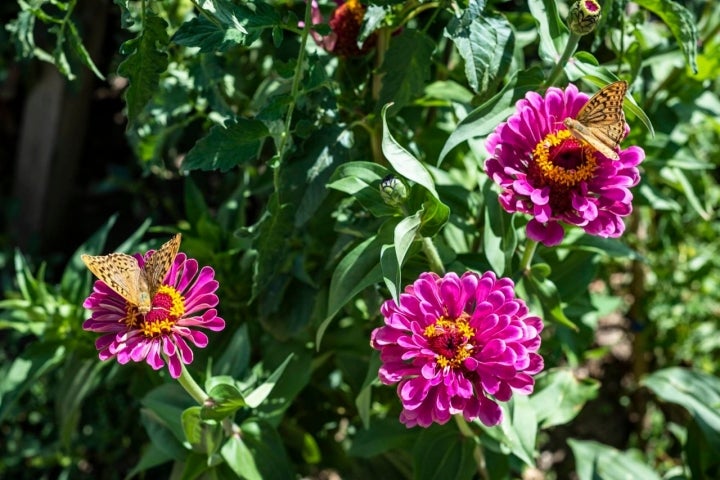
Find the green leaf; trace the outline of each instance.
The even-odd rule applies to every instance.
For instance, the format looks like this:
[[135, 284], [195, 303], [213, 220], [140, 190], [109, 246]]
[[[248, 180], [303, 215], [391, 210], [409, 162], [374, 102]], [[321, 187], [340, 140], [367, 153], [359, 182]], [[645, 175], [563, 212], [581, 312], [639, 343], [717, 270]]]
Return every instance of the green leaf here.
[[394, 230], [394, 246], [398, 265], [402, 267], [403, 264], [408, 251], [416, 238], [421, 225], [421, 219], [420, 212], [416, 212], [415, 214], [407, 217], [400, 221], [396, 226]]
[[477, 468], [473, 455], [475, 444], [474, 439], [460, 435], [453, 424], [444, 426], [432, 426], [422, 431], [413, 449], [413, 462], [415, 477], [419, 480], [429, 480], [452, 479], [458, 480], [471, 479]]
[[325, 330], [332, 319], [340, 310], [348, 302], [358, 293], [367, 287], [382, 280], [381, 268], [379, 263], [381, 246], [386, 243], [378, 236], [372, 236], [355, 247], [343, 257], [335, 269], [331, 278], [327, 312], [326, 317], [318, 329], [315, 342], [319, 345]]
[[694, 73], [698, 74], [697, 60], [696, 62], [698, 38], [697, 23], [690, 11], [683, 6], [672, 0], [636, 0], [636, 3], [640, 6], [651, 11], [656, 15], [661, 18], [670, 29], [684, 54], [686, 61]]
[[74, 53], [78, 56], [82, 63], [86, 65], [98, 78], [105, 80], [105, 78], [94, 63], [88, 52], [83, 44], [78, 32], [75, 24], [71, 22], [67, 22], [67, 29], [69, 33], [68, 39], [70, 47], [72, 48]]
[[206, 458], [214, 454], [220, 446], [223, 436], [222, 428], [219, 422], [206, 422], [203, 416], [203, 411], [206, 407], [194, 406], [183, 411], [181, 418], [181, 422], [186, 440], [191, 446], [194, 452], [201, 454]]
[[[409, 429], [394, 417], [388, 417], [374, 419], [368, 428], [358, 430], [355, 436], [348, 452], [351, 456], [355, 456], [363, 458], [370, 458], [387, 452], [394, 449], [409, 448], [413, 446], [417, 440], [418, 434], [413, 429]], [[377, 370], [375, 370], [375, 379], [377, 376]]]
[[543, 61], [548, 64], [555, 64], [559, 59], [559, 53], [566, 43], [569, 32], [567, 27], [563, 21], [559, 17], [555, 0], [529, 0], [528, 5], [530, 12], [538, 25], [540, 38], [539, 53]]
[[187, 394], [178, 384], [165, 384], [155, 388], [149, 392], [142, 398], [141, 402], [148, 414], [147, 419], [149, 422], [146, 427], [151, 424], [157, 424], [170, 431], [176, 440], [181, 441], [184, 439], [184, 433], [180, 421], [183, 411], [193, 405], [192, 399]]
[[182, 24], [181, 26], [173, 36], [171, 40], [176, 44], [188, 47], [197, 47], [201, 53], [224, 52], [239, 45], [244, 44], [248, 33], [246, 29], [241, 25], [225, 25], [212, 22], [202, 15]]
[[396, 252], [396, 247], [393, 245], [383, 245], [381, 251], [381, 256], [380, 260], [383, 280], [392, 297], [397, 303], [399, 298], [399, 294], [402, 287], [401, 280], [401, 268], [398, 262], [398, 258]]
[[471, 88], [476, 92], [483, 92], [493, 90], [496, 84], [505, 76], [511, 63], [515, 42], [512, 27], [505, 17], [497, 13], [483, 12], [485, 1], [481, 2], [471, 2], [468, 8], [458, 17], [454, 17], [447, 26], [444, 35], [453, 41], [465, 63], [465, 74]]
[[182, 165], [182, 170], [186, 172], [194, 169], [227, 171], [238, 165], [248, 163], [257, 158], [264, 140], [270, 134], [266, 126], [261, 121], [239, 118], [224, 126], [218, 125], [213, 126], [205, 137], [199, 140], [196, 144], [188, 153]]
[[537, 297], [539, 302], [542, 306], [545, 318], [550, 318], [559, 323], [578, 332], [578, 327], [565, 316], [559, 294], [557, 289], [553, 282], [547, 278], [550, 270], [548, 265], [544, 264], [533, 264], [527, 275], [524, 276], [522, 281], [529, 293]]
[[221, 455], [228, 465], [237, 476], [245, 480], [263, 480], [263, 476], [260, 472], [255, 458], [253, 454], [246, 444], [242, 437], [238, 435], [233, 435], [227, 441], [221, 449]]
[[[70, 259], [61, 279], [61, 290], [66, 298], [80, 300], [84, 292], [89, 293], [92, 282], [92, 275], [86, 268], [80, 257], [84, 253], [94, 255], [98, 255], [102, 253], [106, 242], [108, 233], [117, 220], [117, 214], [113, 214], [108, 219], [103, 226], [99, 229], [74, 252]], [[82, 281], [78, 281], [78, 272], [86, 272], [83, 276]]]
[[261, 221], [257, 235], [253, 243], [256, 247], [258, 256], [255, 265], [253, 277], [253, 298], [256, 298], [259, 293], [268, 286], [275, 277], [279, 274], [286, 263], [289, 252], [287, 246], [289, 239], [289, 232], [292, 232], [293, 213], [290, 205], [279, 205], [277, 192], [269, 198], [264, 217]]
[[258, 39], [264, 29], [272, 29], [280, 24], [280, 17], [269, 3], [261, 2], [249, 2], [238, 5], [225, 0], [213, 0], [212, 5], [214, 12], [207, 11], [208, 16], [202, 15], [182, 24], [171, 40], [176, 43], [188, 47], [198, 47], [203, 53], [224, 52], [239, 45], [249, 45]]
[[499, 204], [497, 193], [493, 190], [492, 181], [483, 183], [482, 190], [485, 203], [485, 222], [483, 232], [483, 247], [485, 256], [495, 272], [501, 276], [510, 269], [511, 263], [517, 244], [517, 232], [513, 225], [512, 218]]
[[339, 166], [333, 173], [327, 187], [343, 192], [352, 196], [357, 200], [376, 217], [390, 216], [398, 214], [398, 210], [386, 204], [382, 198], [379, 189], [380, 183], [391, 171], [385, 167], [372, 162], [349, 162]]
[[228, 462], [235, 473], [245, 479], [280, 480], [290, 479], [295, 477], [284, 448], [283, 442], [278, 433], [265, 422], [248, 421], [241, 424], [242, 436], [235, 436], [242, 439], [241, 443], [232, 439], [222, 448], [222, 456]]
[[570, 368], [546, 370], [537, 377], [535, 392], [530, 398], [530, 402], [536, 413], [538, 422], [543, 429], [567, 423], [574, 419], [587, 402], [597, 397], [601, 383], [593, 379], [578, 379]]
[[158, 411], [147, 409], [141, 409], [140, 422], [145, 429], [150, 439], [151, 443], [159, 447], [163, 454], [177, 461], [184, 459], [188, 451], [183, 445], [184, 435], [181, 424], [182, 410], [173, 412], [174, 415], [171, 419], [171, 424], [164, 420], [170, 416], [166, 415], [163, 419], [158, 413]]
[[427, 81], [430, 77], [431, 56], [435, 48], [433, 41], [426, 34], [414, 29], [404, 29], [399, 35], [394, 36], [389, 48], [385, 55], [385, 59], [381, 68], [381, 73], [384, 74], [380, 93], [379, 106], [394, 102], [398, 110], [422, 95]]
[[31, 343], [25, 348], [20, 357], [13, 360], [9, 368], [0, 379], [0, 422], [4, 421], [7, 414], [12, 412], [12, 408], [23, 393], [41, 377], [58, 366], [64, 359], [67, 350], [62, 346], [47, 342], [41, 343]]
[[[379, 353], [377, 350], [373, 350], [370, 355], [366, 375], [355, 402], [356, 407], [365, 429], [370, 428], [372, 393], [372, 386], [376, 383], [378, 376], [378, 371], [381, 365]], [[398, 424], [400, 423], [393, 420], [394, 423]], [[353, 441], [353, 446], [356, 444]]]
[[576, 464], [576, 469], [579, 480], [594, 480], [598, 479], [609, 480], [627, 480], [627, 478], [649, 480], [660, 480], [660, 476], [646, 465], [646, 461], [635, 458], [627, 452], [622, 452], [613, 448], [594, 441], [584, 441], [573, 439], [567, 439], [568, 443], [572, 449]]
[[216, 360], [213, 366], [213, 373], [216, 375], [227, 375], [238, 378], [246, 371], [249, 365], [251, 346], [249, 336], [248, 327], [246, 323], [236, 327], [231, 339], [221, 356]]
[[142, 472], [171, 461], [174, 458], [162, 449], [162, 448], [150, 442], [146, 448], [141, 449], [141, 456], [137, 463], [130, 471], [125, 478], [128, 479], [133, 478]]
[[280, 378], [288, 365], [293, 358], [293, 354], [289, 354], [282, 364], [278, 366], [266, 380], [246, 396], [245, 400], [250, 408], [255, 408], [262, 404], [274, 389]]
[[201, 419], [206, 420], [210, 419], [220, 421], [233, 415], [238, 410], [248, 405], [248, 403], [238, 389], [233, 385], [226, 383], [221, 383], [214, 386], [208, 393], [212, 400], [203, 405], [201, 411]]
[[676, 367], [672, 367], [654, 372], [645, 378], [641, 383], [652, 391], [663, 401], [677, 404], [688, 411], [709, 444], [711, 451], [720, 452], [720, 378], [699, 371]]
[[391, 104], [387, 104], [383, 108], [381, 113], [383, 122], [382, 152], [395, 171], [404, 177], [422, 186], [430, 192], [435, 198], [439, 200], [439, 196], [436, 191], [433, 178], [423, 164], [394, 139], [388, 128], [386, 117], [387, 111]]
[[126, 41], [121, 47], [121, 53], [127, 55], [125, 59], [118, 67], [118, 74], [129, 79], [129, 85], [125, 93], [125, 99], [127, 106], [128, 129], [135, 124], [144, 108], [157, 92], [159, 88], [161, 74], [168, 68], [168, 55], [165, 49], [169, 41], [166, 29], [167, 23], [148, 8], [145, 17], [142, 30], [136, 38]]
[[514, 73], [508, 82], [501, 91], [466, 116], [457, 126], [448, 138], [438, 158], [438, 166], [452, 149], [471, 138], [484, 137], [496, 129], [498, 124], [506, 120], [515, 110], [515, 102], [525, 95], [528, 91], [536, 89], [543, 81], [542, 73], [539, 68], [535, 67], [528, 70]]
[[668, 167], [665, 172], [668, 178], [675, 181], [679, 186], [680, 189], [687, 199], [690, 205], [703, 220], [710, 221], [712, 215], [705, 210], [693, 187], [692, 183], [688, 178], [684, 171], [678, 168], [672, 167]]

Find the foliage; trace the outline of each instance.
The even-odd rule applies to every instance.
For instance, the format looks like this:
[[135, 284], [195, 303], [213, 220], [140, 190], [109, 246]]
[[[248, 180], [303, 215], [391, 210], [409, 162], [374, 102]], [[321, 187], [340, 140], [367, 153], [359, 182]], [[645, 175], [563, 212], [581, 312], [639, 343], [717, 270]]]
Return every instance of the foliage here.
[[[182, 184], [165, 202], [178, 216], [172, 229], [183, 232], [182, 250], [215, 269], [225, 330], [213, 335], [188, 368], [213, 400], [199, 404], [164, 372], [97, 360], [93, 336], [80, 328], [88, 313], [81, 307], [93, 284], [79, 254], [144, 250], [150, 219], [132, 217], [140, 227], [119, 247], [109, 242], [117, 218], [104, 210], [94, 235], [70, 255], [61, 275], [48, 279], [44, 263], [18, 251], [0, 254], [6, 298], [0, 302], [0, 428], [5, 438], [0, 476], [11, 478], [125, 478], [157, 475], [175, 478], [318, 478], [337, 472], [343, 478], [515, 478], [538, 468], [549, 478], [564, 478], [573, 470], [579, 478], [717, 478], [720, 435], [718, 370], [719, 230], [714, 219], [720, 193], [715, 172], [720, 161], [720, 15], [710, 1], [603, 1], [603, 16], [593, 34], [577, 39], [563, 23], [569, 4], [552, 0], [447, 2], [373, 1], [364, 4], [360, 39], [332, 29], [333, 19], [313, 26], [312, 20], [341, 7], [326, 1], [313, 13], [312, 3], [226, 0], [114, 0], [122, 24], [109, 27], [123, 41], [116, 58], [93, 61], [83, 45], [82, 2], [71, 0], [18, 0], [1, 37], [10, 39], [19, 62], [49, 61], [70, 83], [86, 68], [99, 79], [125, 78], [126, 140], [142, 173], [131, 181], [137, 191], [153, 194], [152, 182]], [[519, 295], [546, 321], [541, 352], [547, 365], [530, 397], [517, 396], [503, 405], [505, 420], [500, 426], [449, 424], [408, 430], [397, 421], [400, 405], [395, 391], [377, 382], [379, 359], [367, 345], [371, 330], [381, 324], [380, 305], [438, 263], [449, 271], [489, 271], [515, 279]], [[632, 98], [624, 103], [631, 130], [623, 145], [639, 145], [647, 152], [624, 237], [604, 240], [569, 228], [560, 247], [532, 246], [525, 234], [526, 217], [502, 210], [496, 187], [484, 172], [485, 139], [527, 93], [573, 82], [588, 93], [620, 77], [630, 82]], [[606, 435], [599, 416], [603, 409], [614, 411], [624, 435]], [[622, 355], [607, 338], [608, 321], [620, 319]], [[354, 43], [359, 56], [341, 55], [322, 39]], [[2, 79], [12, 61], [3, 48]]]

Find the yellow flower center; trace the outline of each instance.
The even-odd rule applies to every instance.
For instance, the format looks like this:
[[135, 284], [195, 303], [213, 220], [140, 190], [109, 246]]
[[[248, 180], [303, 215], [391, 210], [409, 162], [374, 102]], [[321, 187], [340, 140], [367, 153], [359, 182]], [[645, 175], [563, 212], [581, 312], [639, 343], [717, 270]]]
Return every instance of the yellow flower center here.
[[430, 347], [436, 354], [435, 358], [438, 365], [442, 368], [457, 368], [461, 366], [463, 361], [471, 355], [473, 350], [474, 346], [471, 342], [475, 335], [475, 330], [468, 323], [469, 316], [464, 313], [459, 318], [453, 319], [449, 319], [443, 316], [437, 319], [435, 323], [426, 327], [423, 333], [427, 340]]
[[540, 142], [536, 146], [533, 151], [534, 167], [532, 171], [535, 180], [541, 180], [541, 185], [570, 188], [593, 177], [597, 165], [597, 161], [592, 148], [583, 142], [582, 143], [573, 137], [570, 131], [564, 129], [554, 133], [550, 133]]
[[168, 285], [161, 285], [153, 298], [151, 310], [143, 316], [138, 310], [136, 306], [128, 304], [124, 321], [127, 326], [131, 328], [140, 330], [146, 337], [152, 338], [170, 333], [178, 319], [184, 315], [185, 311], [185, 299], [176, 289]]

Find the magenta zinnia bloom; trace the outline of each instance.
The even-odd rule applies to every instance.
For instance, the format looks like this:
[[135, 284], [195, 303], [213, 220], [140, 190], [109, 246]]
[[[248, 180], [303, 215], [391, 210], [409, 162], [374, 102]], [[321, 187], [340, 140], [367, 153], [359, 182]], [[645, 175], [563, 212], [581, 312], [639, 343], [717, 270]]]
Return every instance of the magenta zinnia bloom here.
[[452, 272], [441, 277], [433, 273], [424, 273], [399, 296], [400, 305], [389, 299], [380, 307], [386, 325], [375, 329], [371, 336], [371, 346], [379, 351], [382, 364], [378, 376], [384, 384], [398, 383], [397, 391], [404, 408], [399, 419], [408, 427], [419, 425], [427, 428], [434, 422], [444, 425], [455, 413], [461, 413], [469, 421], [479, 418], [486, 426], [496, 425], [502, 421], [502, 411], [496, 401], [508, 401], [513, 393], [530, 394], [534, 387], [533, 375], [541, 371], [544, 365], [542, 357], [537, 353], [541, 342], [540, 333], [544, 325], [539, 317], [530, 315], [524, 301], [515, 298], [513, 282], [507, 278], [497, 278], [491, 271], [481, 275], [469, 271], [461, 277]]
[[629, 188], [638, 184], [640, 177], [637, 166], [645, 157], [644, 151], [635, 145], [619, 151], [619, 160], [608, 159], [589, 145], [574, 138], [562, 123], [565, 118], [575, 117], [589, 97], [571, 84], [564, 90], [552, 87], [548, 89], [544, 97], [532, 91], [516, 103], [516, 112], [487, 138], [486, 147], [491, 156], [485, 164], [486, 173], [503, 188], [499, 201], [507, 212], [520, 212], [533, 215], [527, 226], [527, 237], [550, 246], [560, 244], [565, 233], [559, 222], [579, 226], [590, 234], [603, 237], [619, 237], [625, 228], [622, 218], [632, 212], [632, 195]]
[[[115, 357], [120, 364], [145, 361], [155, 370], [162, 368], [167, 360], [170, 375], [174, 378], [180, 377], [183, 363], [190, 364], [194, 358], [190, 344], [203, 349], [208, 343], [208, 336], [196, 328], [220, 331], [226, 326], [224, 320], [217, 315], [216, 307], [219, 301], [215, 292], [220, 284], [214, 279], [214, 269], [206, 266], [198, 271], [198, 262], [181, 252], [176, 257], [163, 282], [152, 300], [152, 308], [146, 315], [141, 314], [136, 307], [112, 290], [101, 279], [95, 282], [93, 292], [82, 305], [93, 312], [90, 318], [83, 323], [83, 329], [103, 334], [95, 341], [101, 361]], [[144, 257], [139, 254], [134, 255], [142, 268], [153, 251], [149, 251]]]

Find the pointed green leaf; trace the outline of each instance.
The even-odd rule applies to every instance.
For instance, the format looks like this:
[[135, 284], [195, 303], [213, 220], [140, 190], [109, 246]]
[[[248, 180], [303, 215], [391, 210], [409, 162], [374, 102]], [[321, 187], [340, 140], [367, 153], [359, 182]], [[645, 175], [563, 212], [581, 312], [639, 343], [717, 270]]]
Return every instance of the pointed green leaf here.
[[474, 439], [460, 435], [453, 424], [442, 426], [432, 426], [422, 431], [418, 438], [413, 450], [413, 461], [415, 476], [418, 480], [434, 480], [443, 479], [470, 480], [477, 471], [477, 466], [474, 459], [473, 453], [476, 446]]
[[461, 16], [453, 18], [449, 23], [445, 31], [445, 36], [453, 41], [465, 63], [465, 74], [471, 88], [476, 92], [483, 92], [493, 90], [495, 86], [505, 75], [511, 63], [515, 42], [512, 27], [505, 17], [497, 13], [487, 12], [483, 13], [484, 2], [470, 2], [469, 7], [463, 11]]
[[559, 59], [559, 53], [566, 43], [569, 32], [567, 26], [560, 18], [555, 0], [528, 0], [528, 6], [530, 11], [538, 26], [540, 38], [539, 53], [544, 62], [553, 66]]
[[210, 419], [220, 421], [233, 415], [238, 410], [248, 405], [246, 400], [236, 387], [227, 383], [221, 383], [213, 387], [208, 393], [211, 399], [202, 406], [201, 413], [201, 419], [206, 420]]
[[567, 423], [577, 416], [587, 402], [597, 397], [601, 383], [594, 379], [581, 379], [575, 376], [572, 370], [568, 368], [555, 369], [544, 372], [537, 380], [534, 394], [530, 397], [530, 401], [536, 413], [538, 422], [543, 429]]
[[547, 278], [550, 270], [547, 264], [534, 264], [526, 276], [524, 276], [522, 281], [529, 293], [537, 297], [543, 309], [544, 315], [546, 319], [550, 318], [563, 325], [578, 332], [578, 327], [565, 316], [559, 294], [557, 289], [553, 282]]
[[169, 40], [166, 30], [166, 22], [152, 11], [148, 9], [144, 20], [143, 27], [137, 37], [124, 43], [121, 47], [121, 52], [127, 55], [125, 59], [118, 67], [118, 74], [129, 79], [129, 85], [125, 93], [125, 99], [127, 106], [128, 128], [136, 122], [142, 111], [158, 90], [161, 75], [168, 67], [168, 55], [166, 49]]
[[380, 261], [380, 250], [385, 242], [379, 236], [374, 236], [367, 239], [348, 252], [338, 264], [333, 273], [330, 284], [327, 313], [326, 317], [318, 329], [315, 342], [319, 345], [325, 330], [334, 316], [339, 312], [341, 308], [363, 289], [382, 280]]
[[435, 198], [439, 199], [432, 177], [424, 165], [394, 139], [388, 128], [386, 117], [387, 111], [392, 104], [386, 104], [383, 108], [381, 113], [383, 124], [382, 150], [385, 157], [395, 170], [398, 173], [409, 180], [417, 183], [429, 191]]
[[567, 439], [575, 457], [577, 473], [579, 480], [594, 480], [598, 479], [609, 480], [625, 480], [629, 479], [660, 480], [661, 477], [642, 461], [635, 458], [628, 453], [594, 441], [584, 441], [573, 439]]
[[381, 73], [384, 74], [380, 94], [379, 105], [384, 105], [391, 102], [395, 103], [398, 110], [422, 95], [427, 81], [430, 77], [431, 56], [435, 48], [433, 41], [426, 35], [418, 30], [408, 28], [403, 30], [399, 35], [393, 37], [381, 68]]
[[534, 67], [528, 70], [513, 74], [501, 91], [466, 116], [457, 126], [448, 138], [438, 158], [438, 166], [453, 148], [472, 138], [480, 138], [486, 136], [497, 128], [498, 124], [506, 120], [515, 110], [515, 102], [524, 96], [528, 91], [537, 89], [543, 80], [542, 71], [538, 68]]
[[662, 19], [669, 28], [676, 40], [682, 50], [688, 64], [694, 73], [698, 74], [697, 61], [696, 63], [698, 39], [697, 22], [689, 10], [677, 2], [670, 0], [635, 0], [638, 5], [649, 10]]
[[181, 167], [185, 172], [196, 169], [209, 171], [214, 170], [227, 171], [238, 165], [250, 162], [257, 158], [265, 138], [269, 136], [269, 131], [261, 121], [239, 118], [224, 126], [218, 125], [213, 126], [205, 137], [199, 140], [195, 146], [189, 151]]

